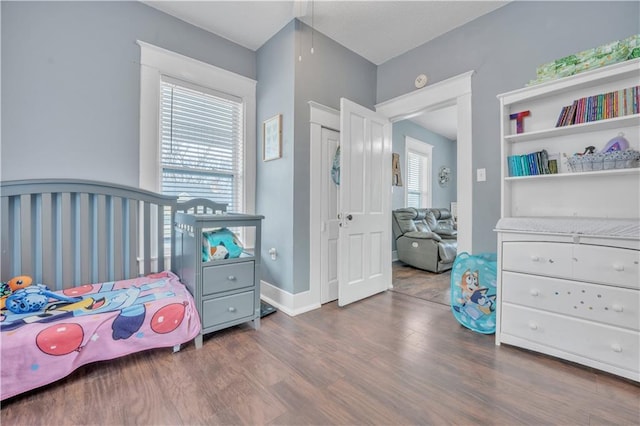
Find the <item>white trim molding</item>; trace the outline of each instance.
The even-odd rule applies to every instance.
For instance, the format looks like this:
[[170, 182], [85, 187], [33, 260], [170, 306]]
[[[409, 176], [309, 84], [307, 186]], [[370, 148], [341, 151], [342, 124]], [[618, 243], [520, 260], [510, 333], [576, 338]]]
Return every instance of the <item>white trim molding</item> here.
[[261, 299], [278, 309], [289, 316], [296, 316], [321, 307], [318, 296], [316, 298], [311, 290], [295, 294], [292, 294], [273, 285], [265, 281], [261, 281]]
[[166, 76], [232, 95], [242, 99], [244, 107], [244, 136], [245, 142], [244, 175], [244, 210], [248, 213], [253, 213], [255, 209], [256, 151], [256, 81], [229, 71], [138, 40], [137, 43], [140, 47], [140, 156], [139, 163], [140, 169], [139, 186], [144, 189], [159, 192], [160, 177], [160, 146], [159, 142], [160, 116], [160, 84], [162, 76]]
[[310, 251], [309, 291], [310, 303], [316, 303], [319, 308], [321, 304], [321, 261], [321, 247], [322, 225], [321, 215], [322, 195], [321, 172], [322, 156], [321, 133], [323, 127], [340, 132], [340, 111], [314, 102], [309, 102], [310, 110], [310, 233], [309, 237]]

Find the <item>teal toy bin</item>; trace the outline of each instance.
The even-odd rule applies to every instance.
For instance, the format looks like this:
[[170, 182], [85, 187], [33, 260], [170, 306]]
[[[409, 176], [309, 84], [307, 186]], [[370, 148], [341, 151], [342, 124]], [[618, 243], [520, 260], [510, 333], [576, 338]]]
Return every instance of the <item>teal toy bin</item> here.
[[489, 253], [474, 255], [463, 252], [458, 255], [452, 268], [451, 277], [451, 308], [454, 316], [460, 324], [478, 333], [487, 334], [495, 333], [496, 319], [495, 309], [496, 307], [497, 257], [495, 253]]

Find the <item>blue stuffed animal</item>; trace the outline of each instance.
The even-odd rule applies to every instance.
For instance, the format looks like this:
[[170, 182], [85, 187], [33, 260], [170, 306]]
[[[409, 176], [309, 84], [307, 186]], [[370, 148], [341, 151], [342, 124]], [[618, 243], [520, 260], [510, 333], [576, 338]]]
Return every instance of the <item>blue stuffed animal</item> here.
[[50, 298], [70, 302], [76, 302], [82, 299], [80, 298], [73, 298], [49, 291], [45, 285], [41, 284], [36, 284], [25, 288], [19, 289], [7, 297], [6, 302], [6, 308], [12, 312], [18, 314], [36, 312], [44, 310]]

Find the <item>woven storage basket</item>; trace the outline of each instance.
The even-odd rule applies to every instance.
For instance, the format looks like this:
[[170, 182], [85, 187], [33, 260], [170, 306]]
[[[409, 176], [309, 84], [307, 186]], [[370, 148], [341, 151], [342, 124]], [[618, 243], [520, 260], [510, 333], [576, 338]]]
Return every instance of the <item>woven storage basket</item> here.
[[580, 172], [604, 170], [631, 168], [640, 166], [640, 151], [632, 150], [626, 150], [624, 151], [617, 151], [605, 153], [599, 153], [579, 155], [575, 155], [567, 159], [572, 172]]

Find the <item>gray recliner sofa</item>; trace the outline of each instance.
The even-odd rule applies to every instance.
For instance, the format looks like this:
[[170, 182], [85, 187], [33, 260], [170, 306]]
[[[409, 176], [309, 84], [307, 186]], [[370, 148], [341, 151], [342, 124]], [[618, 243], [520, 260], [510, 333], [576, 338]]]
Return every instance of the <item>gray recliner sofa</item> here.
[[434, 208], [418, 209], [409, 207], [392, 211], [392, 227], [397, 246], [398, 260], [417, 268], [438, 273], [451, 269], [457, 254], [457, 232], [455, 223], [449, 210], [444, 208]]

